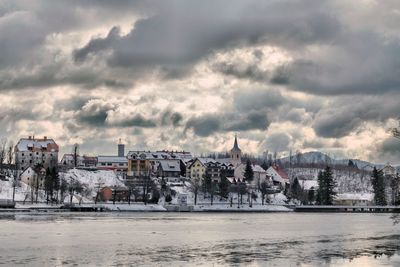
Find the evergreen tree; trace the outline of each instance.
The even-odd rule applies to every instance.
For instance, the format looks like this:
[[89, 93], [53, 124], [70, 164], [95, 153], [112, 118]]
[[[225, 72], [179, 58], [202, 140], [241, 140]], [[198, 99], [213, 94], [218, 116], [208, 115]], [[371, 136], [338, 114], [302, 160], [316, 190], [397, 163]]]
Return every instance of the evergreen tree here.
[[378, 205], [387, 205], [386, 197], [385, 192], [385, 186], [383, 174], [381, 170], [377, 170], [376, 167], [374, 167], [372, 177], [372, 183], [374, 194], [374, 200], [377, 206]]
[[295, 178], [292, 185], [291, 186], [291, 193], [292, 197], [296, 199], [301, 200], [303, 191], [299, 182], [297, 178]]
[[253, 181], [254, 177], [254, 173], [252, 168], [250, 160], [248, 159], [246, 163], [246, 165], [244, 175], [245, 180], [249, 182]]
[[333, 177], [331, 167], [327, 166], [324, 171], [319, 173], [318, 176], [318, 188], [319, 186], [317, 193], [317, 204], [322, 205], [332, 205], [335, 197], [337, 193], [335, 191], [336, 183]]
[[332, 171], [330, 167], [328, 166], [327, 166], [324, 173], [325, 186], [326, 190], [325, 199], [325, 205], [333, 205], [333, 202], [335, 197], [337, 193], [335, 191], [336, 183], [333, 177]]
[[269, 166], [265, 160], [264, 160], [262, 164], [261, 163], [261, 167], [265, 170], [266, 170], [270, 167]]
[[323, 205], [324, 203], [324, 201], [323, 201], [326, 190], [325, 187], [324, 176], [322, 171], [321, 170], [318, 174], [317, 183], [318, 181], [318, 188], [317, 192], [316, 201], [318, 205]]

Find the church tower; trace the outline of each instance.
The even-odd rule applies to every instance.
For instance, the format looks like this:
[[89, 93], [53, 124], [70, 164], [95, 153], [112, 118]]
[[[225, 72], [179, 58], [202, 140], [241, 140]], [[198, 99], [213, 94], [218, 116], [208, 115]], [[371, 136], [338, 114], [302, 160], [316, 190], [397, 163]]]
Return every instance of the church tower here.
[[241, 150], [238, 145], [237, 139], [237, 135], [235, 135], [235, 138], [234, 145], [230, 152], [230, 157], [232, 162], [235, 163], [241, 163], [241, 158], [242, 154]]

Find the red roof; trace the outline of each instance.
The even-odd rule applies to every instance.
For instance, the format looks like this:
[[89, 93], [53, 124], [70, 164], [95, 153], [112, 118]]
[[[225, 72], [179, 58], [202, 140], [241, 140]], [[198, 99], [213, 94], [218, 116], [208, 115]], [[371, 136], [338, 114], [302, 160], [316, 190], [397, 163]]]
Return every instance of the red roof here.
[[289, 179], [288, 175], [282, 168], [277, 165], [274, 165], [272, 166], [273, 168], [278, 174], [282, 179], [287, 179], [287, 180]]

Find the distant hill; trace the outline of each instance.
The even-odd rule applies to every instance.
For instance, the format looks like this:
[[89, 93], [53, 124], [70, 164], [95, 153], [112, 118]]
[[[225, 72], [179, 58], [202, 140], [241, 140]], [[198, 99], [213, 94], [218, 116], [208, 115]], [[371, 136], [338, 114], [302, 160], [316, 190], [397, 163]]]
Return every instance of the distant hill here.
[[[378, 164], [365, 161], [357, 159], [334, 159], [329, 156], [328, 155], [318, 151], [310, 152], [303, 153], [299, 155], [292, 155], [292, 165], [325, 165], [336, 166], [340, 165], [343, 166], [347, 166], [350, 160], [360, 169], [371, 170], [375, 167], [382, 168], [386, 165], [382, 164]], [[288, 157], [284, 157], [279, 159], [281, 163], [285, 164], [289, 164], [290, 158]], [[397, 166], [398, 171], [400, 171], [400, 166]]]

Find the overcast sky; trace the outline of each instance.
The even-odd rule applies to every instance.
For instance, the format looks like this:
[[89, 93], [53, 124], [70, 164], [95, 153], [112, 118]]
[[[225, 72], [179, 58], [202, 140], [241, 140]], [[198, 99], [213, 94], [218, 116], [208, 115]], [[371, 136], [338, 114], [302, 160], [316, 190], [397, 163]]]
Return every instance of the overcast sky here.
[[396, 120], [400, 115], [400, 4], [399, 0], [321, 1], [284, 1], [227, 1], [29, 1], [2, 0], [0, 6], [0, 135], [16, 141], [19, 137], [31, 135], [40, 136], [46, 135], [55, 139], [64, 152], [70, 152], [72, 144], [79, 143], [82, 154], [116, 154], [116, 143], [120, 137], [129, 149], [184, 149], [197, 153], [230, 149], [236, 132], [243, 152], [259, 154], [266, 150], [282, 154], [290, 150], [309, 151], [319, 150], [338, 157], [345, 156], [381, 162], [400, 163], [400, 142], [390, 137], [389, 128], [398, 125]]

